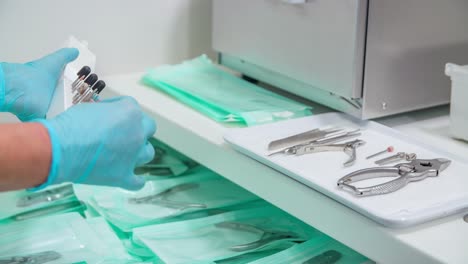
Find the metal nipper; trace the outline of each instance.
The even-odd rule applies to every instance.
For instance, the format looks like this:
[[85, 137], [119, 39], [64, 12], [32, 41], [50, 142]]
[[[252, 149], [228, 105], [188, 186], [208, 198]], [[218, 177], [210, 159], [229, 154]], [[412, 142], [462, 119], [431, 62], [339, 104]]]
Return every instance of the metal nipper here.
[[[427, 177], [434, 177], [438, 176], [440, 172], [446, 169], [450, 165], [451, 161], [444, 158], [438, 158], [436, 159], [416, 159], [408, 163], [402, 163], [389, 167], [378, 167], [359, 170], [349, 174], [338, 180], [337, 184], [338, 187], [352, 191], [356, 196], [367, 196], [385, 194], [396, 191], [404, 187], [410, 182], [423, 180]], [[381, 178], [383, 177], [393, 177], [394, 179], [384, 183], [367, 187], [357, 187], [351, 184], [353, 183], [370, 179]]]

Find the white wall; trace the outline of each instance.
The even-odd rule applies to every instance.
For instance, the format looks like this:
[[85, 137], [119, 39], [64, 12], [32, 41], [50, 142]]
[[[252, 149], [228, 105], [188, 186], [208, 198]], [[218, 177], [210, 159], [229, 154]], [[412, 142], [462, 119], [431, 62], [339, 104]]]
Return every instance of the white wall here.
[[[106, 75], [140, 71], [163, 64], [174, 63], [206, 53], [213, 57], [211, 49], [211, 0], [73, 0], [0, 0], [0, 61], [14, 61], [23, 62], [37, 58], [58, 48], [71, 33], [80, 39], [88, 40], [89, 48], [97, 55], [97, 75]], [[1, 114], [0, 121], [4, 118], [5, 114]]]
[[103, 75], [140, 71], [146, 68], [166, 63], [173, 63], [211, 51], [211, 0], [72, 0], [0, 0], [0, 61], [26, 61], [40, 56], [53, 50], [63, 43], [70, 34], [74, 35], [89, 42], [89, 47], [97, 56], [97, 71]]

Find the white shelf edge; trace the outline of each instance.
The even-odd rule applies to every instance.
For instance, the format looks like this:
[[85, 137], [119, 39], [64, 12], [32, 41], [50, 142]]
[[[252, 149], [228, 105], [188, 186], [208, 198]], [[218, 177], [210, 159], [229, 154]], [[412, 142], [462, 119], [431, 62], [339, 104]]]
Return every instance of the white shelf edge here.
[[[157, 138], [235, 183], [252, 192], [314, 227], [380, 263], [461, 263], [468, 259], [468, 252], [465, 247], [468, 243], [468, 226], [459, 216], [447, 218], [411, 229], [397, 230], [385, 228], [335, 201], [276, 171], [231, 149], [222, 139], [223, 132], [228, 129], [162, 93], [138, 83], [142, 73], [111, 76], [105, 78], [111, 92], [120, 95], [130, 95], [136, 98], [144, 109], [156, 119], [158, 125]], [[442, 247], [440, 238], [451, 239], [458, 242], [450, 245], [450, 240]]]

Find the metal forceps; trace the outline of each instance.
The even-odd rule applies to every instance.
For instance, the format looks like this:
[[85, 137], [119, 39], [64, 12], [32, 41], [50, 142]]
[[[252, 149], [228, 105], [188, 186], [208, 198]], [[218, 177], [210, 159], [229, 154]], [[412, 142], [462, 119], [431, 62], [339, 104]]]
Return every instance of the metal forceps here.
[[293, 146], [306, 143], [332, 135], [343, 131], [343, 129], [327, 129], [323, 130], [319, 129], [315, 129], [298, 134], [270, 142], [268, 146], [268, 150], [274, 150]]
[[16, 256], [4, 259], [0, 259], [0, 264], [41, 264], [53, 261], [61, 258], [63, 256], [62, 255], [55, 251], [45, 251], [43, 252], [21, 256]]
[[268, 244], [272, 242], [285, 239], [296, 242], [302, 242], [306, 240], [300, 237], [296, 233], [272, 230], [266, 230], [262, 228], [258, 227], [254, 225], [241, 223], [237, 222], [223, 222], [215, 225], [216, 227], [242, 231], [259, 234], [261, 235], [260, 239], [249, 243], [238, 245], [233, 246], [228, 249], [233, 251], [240, 252], [259, 248]]
[[183, 210], [191, 208], [207, 208], [206, 204], [196, 203], [191, 203], [175, 201], [168, 199], [169, 196], [173, 194], [191, 189], [199, 188], [199, 184], [193, 183], [186, 183], [184, 184], [180, 184], [165, 190], [157, 194], [147, 196], [138, 198], [129, 198], [127, 202], [134, 204], [156, 204], [164, 207], [176, 209]]
[[356, 130], [352, 131], [346, 132], [341, 132], [341, 131], [335, 134], [318, 139], [301, 144], [296, 145], [268, 154], [268, 156], [271, 156], [279, 154], [293, 155], [296, 154], [298, 149], [302, 147], [316, 145], [321, 145], [334, 143], [357, 137], [361, 135], [360, 130]]
[[[452, 161], [442, 158], [437, 159], [416, 159], [408, 163], [401, 163], [391, 167], [378, 167], [359, 170], [349, 174], [338, 180], [337, 184], [340, 188], [349, 190], [358, 196], [367, 196], [385, 194], [396, 191], [404, 187], [410, 182], [423, 180], [427, 177], [434, 177], [438, 176], [440, 172], [446, 169]], [[384, 183], [367, 187], [355, 187], [352, 183], [365, 180], [377, 178], [381, 178], [382, 177], [393, 177], [394, 179]]]

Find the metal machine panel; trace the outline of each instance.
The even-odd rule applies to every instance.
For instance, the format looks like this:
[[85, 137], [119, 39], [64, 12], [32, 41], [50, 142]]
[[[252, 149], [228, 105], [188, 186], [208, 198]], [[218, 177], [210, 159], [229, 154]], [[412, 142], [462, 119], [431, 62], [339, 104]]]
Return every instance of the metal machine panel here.
[[[273, 0], [213, 0], [213, 45], [216, 50], [226, 54], [234, 55], [241, 59], [299, 81], [335, 94], [349, 98], [360, 98], [362, 94], [362, 79], [366, 13], [367, 9], [367, 0], [331, 0], [297, 1]], [[300, 95], [307, 98], [313, 98], [313, 89]]]
[[444, 63], [468, 64], [468, 32], [465, 28], [468, 22], [468, 0], [256, 0], [214, 0], [213, 46], [221, 55], [221, 63], [240, 72], [298, 95], [363, 119], [370, 119], [448, 103], [450, 96], [450, 81], [444, 74]]
[[466, 64], [468, 60], [468, 31], [466, 27], [468, 23], [468, 0], [369, 0], [369, 9], [365, 71], [363, 105], [362, 117], [368, 119], [448, 103], [450, 96], [450, 80], [444, 74], [444, 67], [447, 62]]

